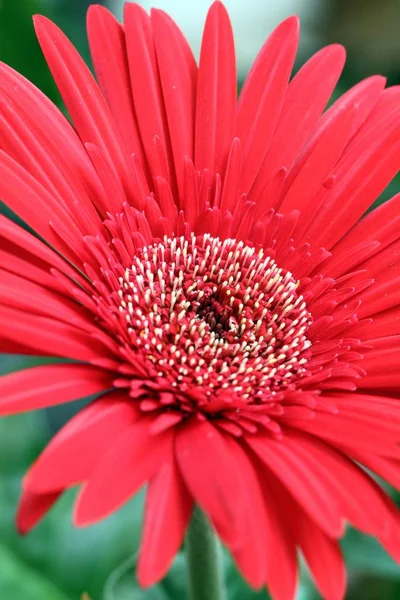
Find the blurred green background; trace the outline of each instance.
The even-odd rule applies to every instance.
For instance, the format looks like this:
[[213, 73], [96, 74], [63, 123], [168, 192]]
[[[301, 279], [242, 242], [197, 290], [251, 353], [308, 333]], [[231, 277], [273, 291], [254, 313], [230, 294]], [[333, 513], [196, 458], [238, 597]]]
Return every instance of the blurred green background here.
[[[0, 420], [0, 600], [81, 600], [86, 592], [92, 600], [185, 600], [185, 573], [183, 557], [179, 556], [167, 578], [158, 586], [144, 593], [136, 585], [132, 566], [140, 535], [142, 500], [141, 494], [115, 515], [99, 525], [81, 530], [74, 530], [70, 523], [73, 492], [65, 496], [41, 524], [25, 538], [19, 537], [14, 529], [14, 517], [22, 474], [53, 434], [77, 408], [77, 404]], [[390, 84], [400, 83], [400, 0], [226, 0], [234, 25], [237, 44], [239, 77], [242, 82], [251, 62], [267, 35], [281, 19], [293, 13], [299, 14], [302, 20], [302, 39], [297, 66], [301, 65], [313, 52], [326, 43], [342, 42], [348, 50], [348, 61], [337, 91], [338, 95], [362, 78], [378, 72], [387, 75]], [[0, 0], [0, 59], [16, 68], [41, 88], [59, 105], [60, 99], [46, 67], [33, 32], [31, 16], [36, 13], [44, 14], [53, 19], [63, 28], [84, 56], [88, 59], [88, 48], [85, 33], [85, 16], [88, 0]], [[400, 598], [400, 570], [373, 540], [349, 530], [342, 544], [349, 568], [348, 600], [391, 600]], [[142, 1], [146, 9], [153, 5], [165, 9], [175, 18], [189, 38], [196, 52], [199, 48], [201, 29], [210, 0], [170, 0]], [[258, 593], [249, 591], [226, 556], [229, 600], [249, 600], [268, 597], [265, 591]], [[30, 366], [33, 360], [22, 357], [11, 357], [0, 354], [0, 374]], [[299, 587], [298, 600], [317, 600], [319, 596], [312, 587], [304, 569]], [[111, 0], [107, 3], [116, 15], [122, 15], [122, 0]], [[398, 178], [379, 200], [384, 200], [400, 190]]]

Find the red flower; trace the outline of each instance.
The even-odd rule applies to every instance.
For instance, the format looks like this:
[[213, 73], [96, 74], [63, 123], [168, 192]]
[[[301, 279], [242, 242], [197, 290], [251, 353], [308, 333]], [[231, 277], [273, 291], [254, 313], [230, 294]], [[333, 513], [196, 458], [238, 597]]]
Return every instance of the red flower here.
[[39, 239], [3, 217], [1, 223], [0, 347], [5, 352], [63, 357], [75, 362], [40, 366], [0, 379], [1, 414], [40, 408], [101, 392], [101, 397], [82, 410], [54, 438], [25, 478], [18, 516], [19, 530], [29, 531], [67, 487], [83, 483], [76, 505], [75, 524], [84, 525], [100, 520], [118, 508], [149, 481], [138, 579], [148, 586], [163, 576], [181, 543], [195, 501], [204, 509], [251, 586], [267, 584], [275, 600], [292, 599], [296, 583], [296, 547], [300, 548], [325, 599], [342, 599], [346, 578], [338, 543], [347, 522], [378, 539], [397, 560], [400, 556], [399, 517], [394, 504], [360, 464], [399, 487], [400, 282], [399, 195], [364, 218], [364, 213], [393, 177], [400, 165], [400, 89], [384, 90], [384, 79], [376, 75], [356, 85], [322, 114], [345, 62], [343, 48], [333, 44], [313, 56], [289, 83], [298, 40], [298, 19], [289, 17], [271, 34], [252, 68], [237, 102], [234, 46], [230, 22], [223, 6], [216, 2], [209, 11], [198, 68], [178, 27], [159, 9], [149, 16], [136, 4], [126, 4], [124, 30], [105, 9], [94, 5], [88, 13], [88, 35], [99, 87], [73, 47], [55, 25], [40, 16], [35, 21], [39, 41], [75, 127], [30, 83], [4, 64], [0, 69], [0, 197], [39, 235]]

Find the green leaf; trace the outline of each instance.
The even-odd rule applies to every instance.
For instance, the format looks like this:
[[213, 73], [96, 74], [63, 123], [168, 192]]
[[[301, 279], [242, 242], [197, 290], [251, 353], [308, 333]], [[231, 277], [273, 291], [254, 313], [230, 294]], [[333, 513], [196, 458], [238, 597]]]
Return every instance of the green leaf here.
[[354, 529], [349, 528], [342, 545], [347, 565], [353, 574], [359, 576], [363, 574], [370, 576], [377, 575], [400, 580], [400, 568], [382, 547], [376, 539], [362, 534]]
[[133, 575], [129, 578], [126, 578], [121, 582], [111, 591], [111, 590], [104, 596], [104, 600], [176, 600], [180, 600], [178, 597], [170, 596], [163, 590], [161, 585], [154, 586], [149, 589], [140, 589], [134, 580]]
[[0, 56], [2, 61], [8, 64], [28, 78], [44, 92], [53, 99], [58, 99], [56, 87], [48, 70], [34, 32], [32, 16], [38, 13], [51, 17], [48, 6], [39, 0], [18, 0], [18, 2], [6, 1], [0, 2]]
[[1, 566], [0, 579], [0, 594], [2, 598], [7, 598], [15, 600], [71, 600], [71, 596], [64, 593], [56, 587], [53, 583], [49, 581], [37, 570], [32, 569], [17, 556], [4, 546], [0, 544], [0, 562]]

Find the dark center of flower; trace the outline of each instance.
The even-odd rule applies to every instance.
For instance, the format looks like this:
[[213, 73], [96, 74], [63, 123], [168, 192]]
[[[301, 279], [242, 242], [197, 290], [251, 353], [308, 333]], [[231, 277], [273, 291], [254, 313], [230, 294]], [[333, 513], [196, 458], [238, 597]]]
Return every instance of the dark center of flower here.
[[201, 386], [207, 396], [215, 396], [222, 390], [231, 390], [248, 400], [262, 399], [267, 394], [275, 393], [295, 382], [300, 374], [304, 374], [307, 361], [307, 349], [312, 343], [306, 338], [311, 319], [303, 297], [296, 292], [298, 285], [290, 272], [280, 269], [273, 259], [262, 250], [232, 239], [223, 240], [206, 235], [165, 239], [162, 243], [147, 246], [138, 251], [131, 267], [126, 270], [124, 278], [120, 278], [119, 310], [126, 318], [129, 344], [149, 367], [153, 377], [182, 392]]

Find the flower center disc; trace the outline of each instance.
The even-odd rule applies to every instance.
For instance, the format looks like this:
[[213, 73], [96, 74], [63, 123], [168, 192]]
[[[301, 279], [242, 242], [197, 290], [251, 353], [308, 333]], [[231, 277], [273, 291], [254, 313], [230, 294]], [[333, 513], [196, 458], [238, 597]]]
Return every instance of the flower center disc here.
[[131, 267], [126, 269], [119, 293], [120, 303], [119, 310], [126, 318], [129, 344], [148, 367], [153, 377], [180, 392], [189, 393], [200, 386], [207, 397], [215, 397], [229, 389], [249, 401], [261, 401], [294, 383], [300, 374], [304, 374], [308, 356], [307, 349], [311, 344], [307, 338], [307, 331], [311, 323], [311, 317], [302, 296], [296, 292], [298, 285], [290, 272], [279, 268], [273, 259], [262, 250], [232, 239], [221, 240], [207, 235], [163, 239], [162, 243], [147, 246], [137, 251]]

